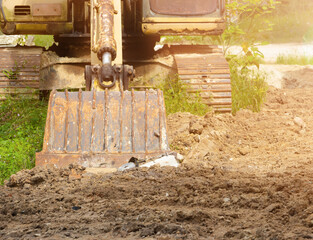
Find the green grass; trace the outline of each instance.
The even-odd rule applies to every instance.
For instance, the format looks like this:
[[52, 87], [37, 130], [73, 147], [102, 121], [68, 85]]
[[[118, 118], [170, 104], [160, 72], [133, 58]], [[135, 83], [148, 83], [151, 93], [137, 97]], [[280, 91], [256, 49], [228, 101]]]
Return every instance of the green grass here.
[[40, 151], [42, 147], [46, 114], [47, 108], [47, 103], [43, 101], [28, 99], [7, 99], [9, 100], [0, 101], [0, 184], [11, 175], [22, 169], [31, 168], [35, 166], [35, 152]]
[[276, 62], [277, 64], [292, 65], [313, 65], [313, 56], [298, 55], [294, 54], [288, 54], [284, 55], [279, 55], [277, 58]]
[[206, 114], [210, 110], [208, 106], [202, 102], [202, 100], [199, 94], [192, 94], [188, 93], [186, 88], [178, 77], [173, 78], [168, 78], [160, 87], [163, 91], [166, 110], [167, 114], [170, 114], [178, 112], [189, 112], [193, 114], [202, 116]]

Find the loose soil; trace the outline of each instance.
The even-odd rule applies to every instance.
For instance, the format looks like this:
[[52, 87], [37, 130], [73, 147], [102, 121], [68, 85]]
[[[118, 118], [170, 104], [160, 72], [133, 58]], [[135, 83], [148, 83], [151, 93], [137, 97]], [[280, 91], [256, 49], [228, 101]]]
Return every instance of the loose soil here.
[[[244, 109], [234, 116], [228, 114], [220, 115], [207, 114], [204, 118], [184, 113], [179, 113], [169, 116], [168, 121], [169, 136], [172, 149], [183, 154], [185, 158], [180, 168], [167, 167], [163, 168], [137, 169], [120, 172], [94, 175], [86, 173], [84, 169], [78, 166], [71, 166], [67, 169], [37, 168], [22, 171], [12, 176], [5, 186], [0, 186], [0, 239], [195, 239], [313, 239], [313, 88], [305, 84], [289, 85], [285, 81], [283, 89], [270, 88], [263, 110], [257, 114]], [[304, 81], [313, 81], [312, 76]]]

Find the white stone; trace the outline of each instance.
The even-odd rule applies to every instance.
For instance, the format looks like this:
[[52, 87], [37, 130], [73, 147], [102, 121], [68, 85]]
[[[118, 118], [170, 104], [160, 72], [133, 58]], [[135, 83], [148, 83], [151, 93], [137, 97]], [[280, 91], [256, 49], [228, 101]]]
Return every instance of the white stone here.
[[184, 160], [184, 156], [178, 153], [177, 152], [177, 156], [176, 157], [178, 161], [183, 161]]
[[176, 159], [174, 155], [168, 155], [170, 156], [165, 156], [163, 157], [152, 161], [144, 164], [139, 167], [151, 167], [155, 165], [160, 165], [160, 167], [168, 166], [177, 167], [179, 166], [179, 164]]
[[128, 163], [123, 165], [117, 170], [119, 171], [123, 171], [134, 168], [136, 167], [135, 163], [131, 162]]
[[295, 117], [294, 119], [294, 123], [299, 126], [299, 127], [304, 128], [306, 127], [306, 123], [303, 121], [304, 120], [299, 117]]

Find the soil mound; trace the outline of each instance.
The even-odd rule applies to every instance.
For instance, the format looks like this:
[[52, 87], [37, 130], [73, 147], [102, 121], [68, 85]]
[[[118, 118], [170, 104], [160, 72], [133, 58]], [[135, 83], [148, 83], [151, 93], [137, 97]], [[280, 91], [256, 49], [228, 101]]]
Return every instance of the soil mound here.
[[25, 187], [28, 188], [31, 186], [37, 186], [41, 184], [50, 184], [53, 182], [62, 182], [67, 181], [70, 179], [76, 179], [81, 178], [84, 172], [85, 168], [77, 165], [72, 164], [68, 167], [59, 169], [50, 165], [48, 168], [36, 167], [30, 170], [29, 169], [23, 170], [15, 174], [10, 177], [9, 181], [5, 182], [5, 185], [9, 187], [17, 187], [21, 188]]

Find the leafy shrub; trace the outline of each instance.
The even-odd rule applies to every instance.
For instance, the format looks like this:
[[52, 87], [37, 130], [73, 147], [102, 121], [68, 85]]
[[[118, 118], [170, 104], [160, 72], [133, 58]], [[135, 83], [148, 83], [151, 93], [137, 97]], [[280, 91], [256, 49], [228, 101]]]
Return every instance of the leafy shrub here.
[[40, 151], [42, 147], [47, 106], [47, 102], [29, 99], [21, 99], [17, 100], [10, 99], [0, 102], [0, 184], [11, 175], [22, 169], [35, 167], [35, 152]]

